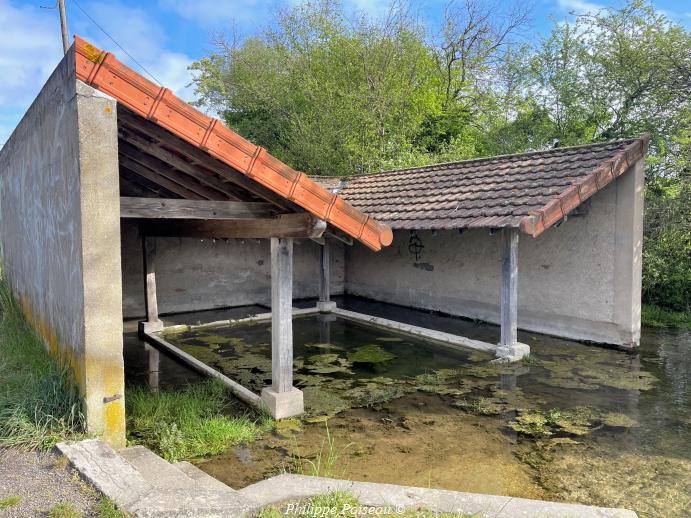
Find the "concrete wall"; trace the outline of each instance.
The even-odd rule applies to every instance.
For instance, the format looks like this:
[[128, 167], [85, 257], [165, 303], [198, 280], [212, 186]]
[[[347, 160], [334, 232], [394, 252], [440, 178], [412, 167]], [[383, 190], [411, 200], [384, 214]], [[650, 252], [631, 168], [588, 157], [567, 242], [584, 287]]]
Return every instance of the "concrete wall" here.
[[[203, 240], [191, 238], [157, 238], [156, 277], [159, 314], [261, 303], [269, 305], [271, 292], [270, 265], [270, 240]], [[135, 223], [122, 222], [123, 310], [126, 317], [139, 317], [144, 315], [144, 299], [141, 242]], [[294, 279], [293, 288], [294, 298], [317, 297], [319, 289], [319, 245], [312, 241], [296, 239], [294, 243]], [[332, 294], [342, 294], [344, 285], [343, 245], [339, 242], [331, 242], [331, 280]]]
[[89, 431], [98, 434], [116, 446], [124, 444], [124, 385], [122, 355], [122, 323], [119, 236], [119, 202], [116, 110], [115, 101], [76, 80], [72, 49], [52, 75], [0, 153], [0, 238], [3, 274], [28, 319], [37, 330], [53, 356], [70, 366], [82, 392]]
[[[642, 161], [593, 197], [590, 209], [585, 216], [571, 217], [559, 227], [552, 227], [537, 239], [521, 234], [519, 242], [518, 267], [518, 319], [520, 328], [584, 340], [626, 345], [638, 344], [640, 330], [641, 243], [642, 237], [643, 169]], [[408, 249], [410, 235], [409, 231], [395, 231], [393, 244], [379, 253], [373, 253], [358, 244], [346, 250], [346, 292], [396, 304], [439, 311], [499, 323], [500, 265], [500, 233], [490, 236], [487, 230], [473, 230], [460, 234], [456, 231], [418, 232], [424, 248], [418, 260]]]

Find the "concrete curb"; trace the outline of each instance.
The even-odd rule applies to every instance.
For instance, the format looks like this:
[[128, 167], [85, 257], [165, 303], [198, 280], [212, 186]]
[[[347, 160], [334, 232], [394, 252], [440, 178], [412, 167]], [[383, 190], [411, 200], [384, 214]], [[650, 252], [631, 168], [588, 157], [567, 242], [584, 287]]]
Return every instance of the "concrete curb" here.
[[479, 350], [490, 353], [495, 354], [497, 349], [496, 345], [481, 341], [475, 340], [462, 336], [420, 327], [404, 323], [351, 311], [337, 308], [332, 313], [343, 318], [354, 321], [368, 324], [379, 328], [396, 331], [403, 334], [426, 339], [445, 346], [450, 346], [454, 348]]
[[337, 491], [346, 491], [354, 495], [364, 507], [390, 507], [392, 514], [401, 513], [404, 509], [425, 509], [433, 512], [460, 513], [489, 518], [637, 518], [637, 514], [631, 510], [551, 502], [510, 497], [421, 488], [388, 484], [350, 481], [300, 475], [283, 474], [252, 485], [238, 491], [242, 495], [262, 506], [275, 505], [293, 501], [304, 500], [316, 495]]

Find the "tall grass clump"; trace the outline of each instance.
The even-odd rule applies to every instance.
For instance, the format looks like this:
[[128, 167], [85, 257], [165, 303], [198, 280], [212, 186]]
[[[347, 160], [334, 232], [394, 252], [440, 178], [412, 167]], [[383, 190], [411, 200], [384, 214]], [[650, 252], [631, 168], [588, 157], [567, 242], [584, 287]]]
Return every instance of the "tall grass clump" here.
[[72, 373], [67, 367], [60, 367], [48, 353], [41, 340], [25, 319], [16, 301], [6, 283], [0, 279], [0, 446], [16, 446], [31, 449], [49, 449], [57, 442], [82, 435], [84, 428], [84, 419], [81, 410], [81, 402]]
[[251, 414], [246, 411], [239, 415], [231, 415], [233, 404], [227, 393], [225, 386], [217, 380], [209, 380], [201, 383], [190, 385], [182, 389], [152, 392], [146, 387], [135, 387], [128, 390], [126, 399], [128, 436], [129, 443], [143, 445], [171, 462], [221, 453], [230, 446], [255, 440], [271, 427], [271, 419], [261, 414]]

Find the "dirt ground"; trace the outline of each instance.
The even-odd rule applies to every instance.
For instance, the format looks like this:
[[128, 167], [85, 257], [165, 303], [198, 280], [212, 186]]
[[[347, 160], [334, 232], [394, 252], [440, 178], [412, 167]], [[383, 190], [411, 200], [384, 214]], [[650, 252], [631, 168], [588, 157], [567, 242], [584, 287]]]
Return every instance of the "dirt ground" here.
[[59, 504], [70, 504], [79, 515], [86, 517], [99, 515], [97, 508], [102, 496], [94, 489], [82, 480], [74, 470], [70, 468], [65, 458], [52, 453], [27, 452], [14, 449], [0, 448], [0, 517], [44, 517], [49, 515]]

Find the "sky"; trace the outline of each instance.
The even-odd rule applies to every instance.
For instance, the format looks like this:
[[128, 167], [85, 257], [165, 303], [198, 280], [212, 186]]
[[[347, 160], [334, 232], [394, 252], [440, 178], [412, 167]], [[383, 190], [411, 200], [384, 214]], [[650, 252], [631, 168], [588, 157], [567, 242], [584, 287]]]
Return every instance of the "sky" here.
[[[187, 65], [213, 51], [212, 36], [220, 32], [235, 32], [244, 38], [256, 33], [271, 23], [277, 10], [300, 0], [151, 0], [147, 1], [119, 0], [66, 0], [69, 35], [78, 34], [99, 47], [113, 52], [128, 65], [138, 67], [100, 30], [99, 25], [160, 82], [189, 102], [195, 97]], [[59, 14], [55, 0], [0, 0], [0, 146], [6, 141], [62, 56]], [[621, 0], [533, 0], [531, 27], [523, 37], [534, 40], [548, 33], [553, 22], [572, 19], [572, 13], [592, 11], [604, 6], [621, 6]], [[655, 0], [654, 6], [675, 21], [691, 29], [691, 4], [686, 0]], [[425, 23], [432, 28], [437, 24], [447, 0], [411, 0], [411, 4]], [[346, 11], [351, 14], [362, 13], [381, 17], [392, 0], [342, 0]]]

